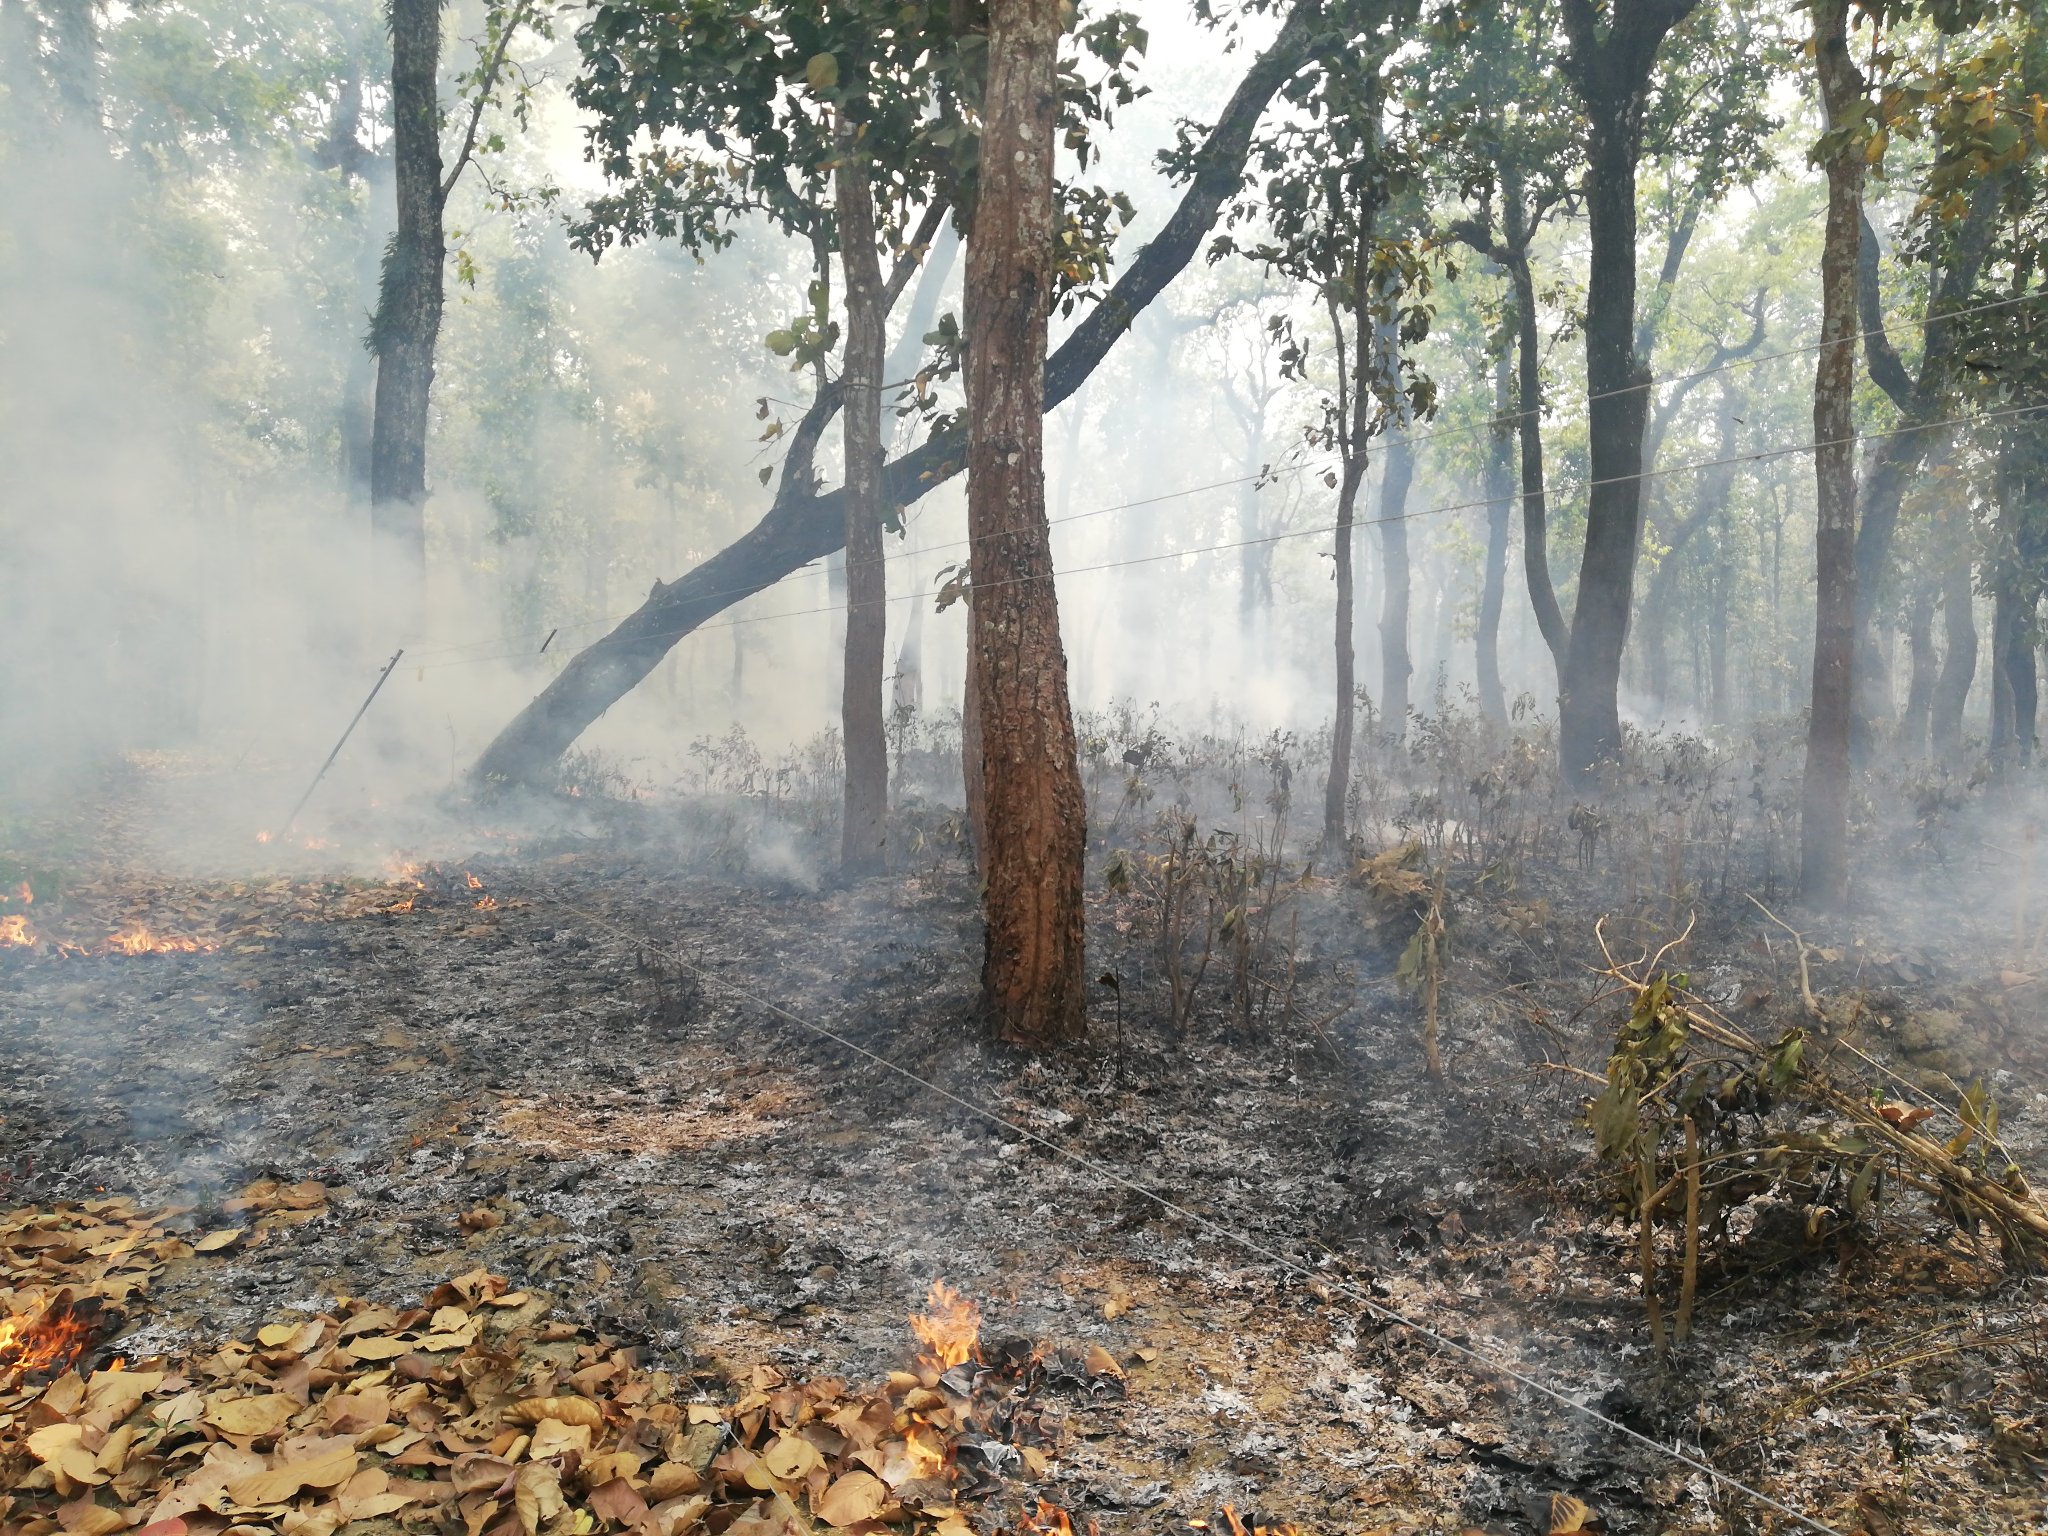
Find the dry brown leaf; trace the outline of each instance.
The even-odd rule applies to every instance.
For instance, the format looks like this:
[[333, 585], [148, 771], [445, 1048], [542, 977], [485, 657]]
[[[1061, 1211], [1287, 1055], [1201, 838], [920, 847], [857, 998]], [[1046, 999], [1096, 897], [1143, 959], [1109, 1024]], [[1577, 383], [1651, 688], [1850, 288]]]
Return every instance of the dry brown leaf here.
[[845, 1527], [874, 1518], [889, 1501], [889, 1489], [877, 1478], [866, 1471], [853, 1471], [840, 1476], [814, 1504], [814, 1511], [819, 1518], [836, 1527]]
[[[816, 1447], [798, 1435], [784, 1434], [762, 1452], [757, 1463], [771, 1478], [787, 1482], [800, 1480], [822, 1464], [823, 1459]], [[756, 1480], [750, 1467], [747, 1480], [751, 1485], [771, 1491]]]
[[283, 1429], [299, 1406], [290, 1396], [274, 1393], [230, 1399], [214, 1399], [205, 1407], [204, 1420], [225, 1434], [236, 1437], [255, 1437], [273, 1434]]
[[530, 1462], [519, 1467], [515, 1476], [513, 1490], [515, 1509], [526, 1536], [537, 1536], [540, 1526], [563, 1512], [567, 1507], [560, 1488], [558, 1473], [551, 1463]]
[[305, 1488], [331, 1488], [346, 1482], [357, 1470], [357, 1453], [352, 1441], [344, 1440], [337, 1444], [329, 1443], [314, 1455], [284, 1461], [256, 1475], [231, 1482], [227, 1490], [236, 1503], [246, 1508], [259, 1508], [284, 1503]]
[[655, 1468], [649, 1478], [649, 1489], [658, 1502], [698, 1491], [702, 1485], [702, 1479], [695, 1469], [682, 1463], [668, 1462]]
[[555, 1419], [544, 1419], [535, 1427], [526, 1455], [533, 1460], [542, 1460], [573, 1450], [579, 1453], [587, 1452], [591, 1446], [592, 1429], [586, 1425], [566, 1425]]
[[354, 1337], [343, 1346], [347, 1353], [361, 1361], [378, 1361], [394, 1359], [414, 1351], [418, 1346], [409, 1341], [386, 1335]]
[[110, 1536], [114, 1532], [127, 1530], [127, 1517], [118, 1510], [98, 1505], [88, 1494], [59, 1507], [56, 1520], [68, 1536]]
[[527, 1425], [536, 1425], [547, 1418], [566, 1425], [579, 1425], [595, 1430], [604, 1424], [603, 1412], [599, 1405], [585, 1398], [564, 1395], [525, 1399], [515, 1403], [505, 1416], [509, 1422]]
[[592, 1489], [588, 1497], [588, 1505], [592, 1512], [605, 1519], [623, 1526], [634, 1526], [647, 1516], [649, 1505], [624, 1477], [616, 1477]]
[[247, 1228], [230, 1228], [212, 1231], [193, 1241], [191, 1247], [195, 1253], [210, 1253], [224, 1250], [239, 1241], [246, 1233]]
[[458, 1456], [452, 1464], [450, 1474], [454, 1487], [459, 1494], [492, 1493], [505, 1486], [516, 1470], [510, 1461], [490, 1454], [475, 1452]]

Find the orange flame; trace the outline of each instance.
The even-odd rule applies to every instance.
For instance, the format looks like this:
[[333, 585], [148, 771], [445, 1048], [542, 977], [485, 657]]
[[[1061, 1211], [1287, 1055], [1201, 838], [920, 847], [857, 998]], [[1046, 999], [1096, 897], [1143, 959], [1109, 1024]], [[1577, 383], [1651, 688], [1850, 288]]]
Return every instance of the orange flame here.
[[[1023, 1514], [1015, 1528], [1017, 1536], [1076, 1536], [1077, 1529], [1070, 1514], [1065, 1508], [1042, 1499], [1037, 1502], [1036, 1510]], [[1087, 1525], [1088, 1536], [1098, 1536], [1099, 1526], [1092, 1518]]]
[[273, 839], [273, 833], [268, 830], [260, 830], [256, 835], [256, 841], [260, 844], [269, 844]]
[[981, 1360], [979, 1337], [982, 1311], [977, 1303], [962, 1296], [940, 1278], [932, 1283], [927, 1300], [927, 1313], [910, 1317], [910, 1327], [923, 1346], [916, 1363], [942, 1372], [963, 1363]]
[[33, 946], [37, 941], [37, 936], [23, 914], [0, 916], [0, 948]]
[[32, 905], [35, 899], [30, 882], [23, 880], [18, 885], [11, 898], [22, 905]]
[[110, 937], [105, 946], [106, 952], [133, 955], [152, 953], [199, 953], [212, 951], [217, 946], [186, 937], [162, 937], [155, 935], [144, 925], [139, 923]]
[[0, 1389], [8, 1388], [30, 1373], [55, 1374], [71, 1364], [90, 1342], [92, 1326], [62, 1298], [33, 1312], [0, 1318]]
[[476, 876], [472, 873], [465, 872], [465, 877], [469, 888], [473, 890], [479, 890], [483, 889], [483, 882]]

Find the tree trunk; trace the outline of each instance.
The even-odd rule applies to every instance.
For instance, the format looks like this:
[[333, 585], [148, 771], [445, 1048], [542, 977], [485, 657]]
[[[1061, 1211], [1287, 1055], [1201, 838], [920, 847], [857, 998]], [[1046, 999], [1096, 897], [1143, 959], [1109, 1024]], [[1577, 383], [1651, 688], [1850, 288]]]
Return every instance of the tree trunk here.
[[1513, 441], [1510, 420], [1513, 408], [1513, 390], [1507, 353], [1504, 348], [1495, 359], [1495, 413], [1486, 468], [1487, 540], [1476, 636], [1475, 676], [1479, 705], [1485, 718], [1503, 727], [1508, 719], [1504, 690], [1499, 669], [1499, 627], [1504, 598], [1513, 490]]
[[1664, 35], [1690, 12], [1697, 0], [1630, 0], [1604, 26], [1593, 0], [1565, 0], [1563, 17], [1570, 44], [1566, 68], [1585, 108], [1590, 130], [1586, 197], [1590, 241], [1589, 278], [1585, 317], [1591, 482], [1580, 576], [1560, 692], [1560, 768], [1568, 784], [1586, 786], [1622, 748], [1618, 701], [1620, 667], [1632, 608], [1633, 578], [1641, 531], [1641, 470], [1648, 397], [1648, 370], [1636, 352], [1636, 177], [1651, 70]]
[[[1822, 327], [1813, 406], [1816, 476], [1816, 620], [1807, 755], [1802, 799], [1801, 890], [1806, 900], [1829, 908], [1846, 905], [1849, 881], [1848, 810], [1851, 782], [1850, 734], [1856, 602], [1855, 540], [1856, 484], [1852, 415], [1858, 326], [1856, 285], [1865, 164], [1862, 146], [1853, 133], [1829, 151], [1825, 165], [1829, 196], [1821, 263]], [[1816, 67], [1828, 125], [1853, 125], [1865, 86], [1846, 42], [1848, 0], [1815, 0], [1814, 17]]]
[[972, 659], [981, 708], [981, 764], [986, 800], [984, 999], [999, 1040], [1040, 1048], [1080, 1037], [1085, 1027], [1083, 870], [1085, 807], [1059, 622], [1043, 475], [1044, 370], [1054, 251], [1054, 167], [1061, 0], [990, 0], [979, 190], [968, 244], [965, 314]]
[[[1903, 370], [1888, 342], [1874, 331], [1865, 335], [1872, 377], [1883, 385], [1902, 411], [1899, 424], [1877, 444], [1864, 481], [1856, 538], [1857, 616], [1857, 739], [1866, 744], [1888, 713], [1888, 674], [1874, 636], [1875, 607], [1889, 580], [1892, 548], [1907, 486], [1928, 456], [1942, 452], [1954, 433], [1950, 425], [1936, 423], [1948, 414], [1956, 337], [1952, 326], [1937, 319], [1923, 327], [1922, 359], [1909, 393], [1900, 399]], [[1999, 173], [1980, 179], [1972, 189], [1967, 212], [1954, 238], [1952, 262], [1933, 284], [1929, 311], [1935, 314], [1967, 304], [1976, 288], [1995, 228], [2005, 175]], [[1859, 303], [1862, 314], [1881, 316], [1874, 254], [1859, 264]]]
[[1978, 643], [1974, 605], [1973, 565], [1966, 542], [1955, 554], [1943, 575], [1944, 656], [1930, 711], [1930, 746], [1937, 759], [1953, 756], [1961, 747], [1963, 719], [1976, 668]]
[[1404, 740], [1411, 701], [1410, 604], [1412, 587], [1406, 503], [1414, 472], [1414, 453], [1405, 431], [1392, 435], [1385, 453], [1380, 502], [1379, 527], [1382, 557], [1382, 584], [1379, 629], [1382, 666], [1382, 730], [1389, 743]]
[[425, 554], [426, 446], [434, 356], [443, 307], [445, 246], [438, 82], [441, 0], [388, 0], [393, 62], [391, 96], [397, 225], [384, 259], [380, 298], [370, 337], [378, 361], [372, 432], [371, 517], [376, 546], [373, 562], [381, 620], [411, 631], [424, 610]]
[[1907, 616], [1907, 634], [1911, 661], [1908, 694], [1900, 721], [1900, 748], [1910, 758], [1923, 758], [1927, 754], [1929, 721], [1937, 673], [1937, 661], [1932, 634], [1934, 608], [1938, 590], [1934, 579], [1924, 577], [1915, 585]]
[[[841, 546], [844, 530], [839, 493], [816, 494], [806, 461], [801, 484], [791, 478], [786, 457], [784, 478], [768, 511], [755, 527], [685, 576], [656, 586], [639, 609], [582, 652], [500, 732], [470, 771], [477, 786], [533, 785], [596, 719], [647, 676], [678, 641], [721, 612]], [[1192, 260], [1226, 200], [1239, 191], [1254, 133], [1268, 102], [1307, 59], [1323, 20], [1318, 4], [1294, 5], [1277, 38], [1250, 66], [1195, 158], [1198, 169], [1172, 215], [1046, 364], [1044, 389], [1047, 408], [1056, 407], [1078, 389], [1138, 316]], [[886, 465], [887, 496], [898, 506], [908, 506], [964, 468], [960, 439], [949, 434], [926, 442]], [[796, 431], [817, 438], [836, 409], [836, 393], [816, 400]]]
[[[1508, 269], [1515, 293], [1518, 384], [1516, 406], [1520, 453], [1523, 549], [1525, 577], [1535, 617], [1561, 683], [1570, 637], [1556, 594], [1549, 564], [1546, 493], [1541, 418], [1541, 350], [1532, 272], [1529, 266], [1520, 200], [1511, 196], [1506, 204], [1511, 252], [1516, 254]], [[1512, 244], [1519, 233], [1523, 244]]]
[[1355, 644], [1355, 577], [1354, 573], [1355, 509], [1367, 462], [1362, 450], [1345, 453], [1339, 491], [1333, 550], [1335, 590], [1334, 637], [1335, 691], [1330, 764], [1325, 793], [1323, 847], [1335, 856], [1347, 846], [1349, 789], [1356, 709]]
[[1560, 681], [1560, 766], [1567, 783], [1579, 788], [1593, 781], [1601, 766], [1620, 754], [1622, 739], [1618, 708], [1619, 669], [1627, 633], [1640, 531], [1642, 443], [1646, 419], [1647, 375], [1634, 354], [1636, 137], [1610, 116], [1595, 118], [1587, 188], [1591, 251], [1585, 323], [1589, 409], [1590, 487], [1578, 589]]
[[853, 126], [842, 117], [834, 181], [847, 322], [841, 386], [844, 399], [842, 425], [845, 466], [844, 517], [847, 600], [841, 712], [845, 760], [841, 861], [843, 874], [853, 878], [879, 871], [885, 864], [888, 767], [883, 701], [886, 628], [886, 583], [881, 415], [886, 316], [883, 280], [877, 253], [874, 207], [867, 163], [858, 155]]

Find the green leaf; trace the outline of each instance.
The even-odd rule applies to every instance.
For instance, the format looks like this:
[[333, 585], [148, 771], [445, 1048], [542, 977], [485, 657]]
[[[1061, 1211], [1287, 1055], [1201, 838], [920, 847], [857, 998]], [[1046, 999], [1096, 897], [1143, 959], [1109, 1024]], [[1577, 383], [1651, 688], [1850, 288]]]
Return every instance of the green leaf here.
[[806, 65], [806, 79], [811, 88], [816, 91], [828, 90], [837, 84], [839, 76], [838, 66], [835, 56], [825, 51], [811, 56]]
[[785, 328], [770, 332], [764, 339], [765, 346], [776, 356], [785, 357], [791, 354], [798, 345], [798, 338], [795, 332]]

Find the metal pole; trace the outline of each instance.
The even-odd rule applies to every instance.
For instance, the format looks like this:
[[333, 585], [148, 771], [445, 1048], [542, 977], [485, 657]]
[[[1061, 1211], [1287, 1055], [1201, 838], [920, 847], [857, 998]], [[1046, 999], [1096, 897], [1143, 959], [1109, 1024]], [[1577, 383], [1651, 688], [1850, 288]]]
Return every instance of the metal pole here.
[[309, 786], [294, 807], [283, 828], [283, 834], [289, 834], [306, 804], [335, 762], [346, 743], [402, 657], [403, 648], [395, 652]]

